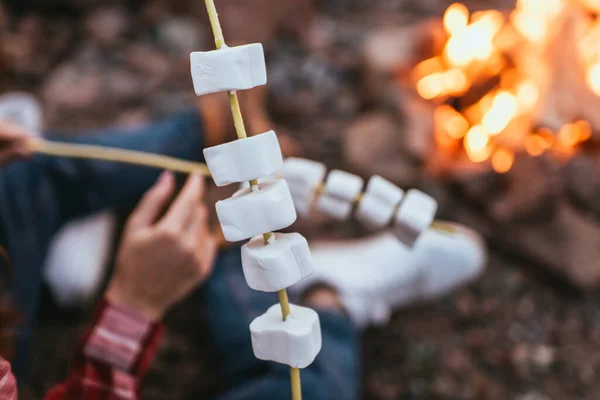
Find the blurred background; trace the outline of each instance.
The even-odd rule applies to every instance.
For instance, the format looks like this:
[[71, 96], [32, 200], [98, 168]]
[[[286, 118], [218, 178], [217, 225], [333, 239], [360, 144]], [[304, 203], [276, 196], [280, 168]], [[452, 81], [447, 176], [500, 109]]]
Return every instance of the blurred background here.
[[[434, 196], [440, 203], [442, 217], [472, 226], [485, 236], [490, 247], [490, 264], [484, 276], [475, 284], [439, 302], [395, 314], [389, 327], [369, 330], [364, 338], [364, 399], [435, 399], [596, 400], [600, 391], [600, 304], [596, 289], [600, 284], [600, 24], [597, 0], [473, 0], [458, 4], [444, 0], [217, 0], [226, 37], [241, 42], [261, 41], [266, 46], [269, 80], [265, 111], [284, 138], [288, 153], [316, 160], [367, 177], [377, 173], [404, 188], [416, 187]], [[3, 0], [0, 16], [0, 89], [32, 92], [43, 104], [46, 129], [64, 136], [99, 127], [140, 125], [195, 104], [189, 70], [189, 52], [213, 48], [203, 2], [196, 0]], [[202, 398], [223, 386], [216, 375], [199, 296], [193, 296], [170, 315], [168, 338], [144, 385], [144, 399]], [[22, 398], [35, 399], [66, 374], [72, 349], [89, 313], [58, 308], [47, 293], [36, 345], [34, 379]], [[357, 225], [314, 221], [301, 224], [308, 236], [349, 237], [363, 234]]]

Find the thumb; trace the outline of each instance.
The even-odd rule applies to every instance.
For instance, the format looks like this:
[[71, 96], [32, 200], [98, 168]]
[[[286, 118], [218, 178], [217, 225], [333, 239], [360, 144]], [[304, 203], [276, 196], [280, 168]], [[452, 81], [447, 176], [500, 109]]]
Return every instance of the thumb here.
[[154, 223], [172, 195], [175, 187], [173, 173], [166, 171], [161, 174], [161, 175], [153, 187], [148, 190], [141, 200], [129, 219], [129, 223], [133, 226], [141, 227], [142, 226], [148, 226]]

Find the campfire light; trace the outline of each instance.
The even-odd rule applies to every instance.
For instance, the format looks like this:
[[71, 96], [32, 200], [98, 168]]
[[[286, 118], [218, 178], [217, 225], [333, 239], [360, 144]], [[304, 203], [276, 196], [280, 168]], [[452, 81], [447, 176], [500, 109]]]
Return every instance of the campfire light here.
[[[452, 31], [445, 49], [445, 57], [449, 64], [458, 67], [466, 67], [471, 63], [477, 61], [484, 61], [490, 58], [494, 51], [493, 39], [503, 26], [504, 20], [503, 16], [499, 12], [489, 11], [479, 17], [477, 21], [473, 22], [464, 28], [456, 31]], [[456, 23], [450, 23], [451, 27]]]
[[464, 145], [467, 155], [472, 162], [477, 163], [484, 162], [489, 158], [491, 153], [490, 142], [490, 136], [483, 126], [477, 125], [469, 129], [464, 139]]
[[534, 43], [543, 41], [547, 36], [548, 30], [551, 23], [557, 15], [561, 12], [564, 7], [564, 0], [518, 0], [516, 9], [511, 16], [511, 21], [516, 30], [525, 38]]
[[513, 151], [509, 149], [498, 149], [493, 155], [491, 159], [491, 164], [494, 170], [498, 173], [505, 173], [509, 171], [514, 163], [515, 155]]
[[467, 27], [469, 19], [469, 12], [466, 6], [460, 3], [454, 3], [448, 7], [444, 15], [443, 21], [444, 27], [446, 31], [449, 35], [455, 34], [463, 30]]
[[518, 105], [516, 97], [510, 93], [505, 91], [500, 91], [493, 99], [492, 105], [489, 111], [486, 112], [482, 120], [482, 124], [486, 131], [493, 135], [497, 135], [503, 131], [517, 114]]
[[[470, 161], [477, 163], [489, 161], [495, 172], [504, 173], [511, 169], [517, 152], [524, 151], [535, 158], [549, 151], [561, 158], [573, 154], [592, 134], [590, 123], [585, 121], [569, 122], [554, 131], [542, 127], [525, 133], [537, 123], [533, 119], [539, 115], [538, 106], [542, 100], [543, 65], [535, 59], [535, 54], [543, 54], [552, 27], [562, 13], [566, 12], [568, 0], [518, 0], [506, 23], [504, 14], [494, 9], [472, 13], [462, 3], [455, 3], [448, 7], [443, 17], [443, 26], [447, 37], [442, 52], [418, 64], [413, 71], [417, 91], [422, 98], [439, 102], [434, 114], [435, 140], [439, 146], [449, 152], [463, 151]], [[581, 38], [578, 51], [582, 62], [585, 81], [592, 92], [600, 97], [600, 20], [589, 17], [586, 23], [578, 27]], [[465, 107], [461, 97], [467, 93], [469, 98]], [[473, 102], [470, 93], [478, 95], [479, 99]], [[477, 93], [490, 84], [486, 92]], [[525, 54], [534, 56], [529, 58]]]
[[522, 114], [532, 111], [537, 104], [540, 98], [540, 92], [539, 90], [532, 81], [523, 81], [517, 86], [516, 91], [516, 97], [518, 104], [519, 108], [518, 113]]
[[597, 63], [588, 68], [586, 75], [586, 79], [587, 83], [590, 88], [596, 95], [600, 96], [600, 63]]

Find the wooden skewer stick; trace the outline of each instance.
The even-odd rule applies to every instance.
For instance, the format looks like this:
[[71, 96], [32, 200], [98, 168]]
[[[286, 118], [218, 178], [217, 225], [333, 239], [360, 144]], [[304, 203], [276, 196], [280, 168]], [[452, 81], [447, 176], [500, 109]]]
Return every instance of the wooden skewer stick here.
[[54, 142], [41, 139], [30, 139], [27, 143], [28, 148], [33, 152], [38, 153], [56, 156], [62, 156], [75, 158], [92, 159], [131, 164], [174, 171], [187, 174], [198, 173], [209, 176], [210, 172], [205, 164], [201, 163], [188, 161], [162, 155], [138, 151], [92, 145], [66, 143]]
[[[216, 8], [213, 0], [205, 0], [205, 2], [215, 41], [216, 48], [219, 49], [226, 45]], [[237, 95], [235, 91], [229, 91], [228, 96], [231, 110], [238, 139], [245, 139], [247, 135]], [[300, 369], [291, 367], [290, 372], [290, 376], [292, 391], [292, 400], [302, 400], [301, 388]], [[286, 288], [277, 292], [278, 298], [282, 312], [282, 317], [285, 322], [290, 314], [290, 306]], [[273, 233], [269, 232], [263, 235], [265, 245], [268, 245]], [[258, 186], [258, 182], [255, 180], [248, 182], [252, 188]]]

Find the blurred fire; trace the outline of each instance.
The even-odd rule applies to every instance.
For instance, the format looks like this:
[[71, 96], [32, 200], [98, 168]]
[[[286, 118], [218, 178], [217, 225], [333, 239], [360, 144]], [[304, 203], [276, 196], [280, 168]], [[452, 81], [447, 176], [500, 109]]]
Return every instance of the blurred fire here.
[[[474, 163], [489, 162], [496, 172], [505, 173], [511, 169], [517, 152], [525, 152], [532, 156], [539, 156], [549, 151], [563, 156], [573, 154], [580, 144], [590, 139], [592, 132], [590, 124], [582, 120], [565, 124], [557, 131], [535, 127], [534, 116], [540, 105], [543, 89], [537, 75], [543, 74], [538, 65], [539, 61], [517, 56], [524, 53], [522, 49], [540, 49], [552, 33], [552, 25], [566, 8], [569, 0], [518, 0], [515, 9], [508, 13], [492, 10], [471, 13], [465, 5], [458, 3], [450, 5], [442, 18], [446, 39], [441, 53], [416, 65], [412, 73], [419, 96], [437, 103], [434, 118], [436, 143], [442, 148], [454, 152], [461, 150]], [[578, 46], [586, 84], [593, 93], [600, 96], [600, 22], [591, 18], [582, 29], [582, 39]], [[463, 106], [463, 97], [472, 91], [483, 91], [475, 102], [469, 101]], [[497, 82], [487, 89], [479, 82]]]

